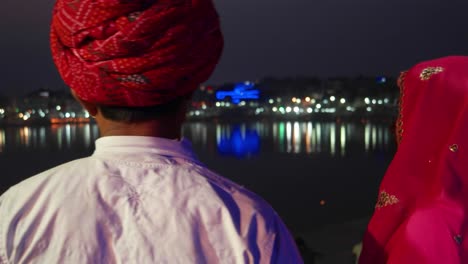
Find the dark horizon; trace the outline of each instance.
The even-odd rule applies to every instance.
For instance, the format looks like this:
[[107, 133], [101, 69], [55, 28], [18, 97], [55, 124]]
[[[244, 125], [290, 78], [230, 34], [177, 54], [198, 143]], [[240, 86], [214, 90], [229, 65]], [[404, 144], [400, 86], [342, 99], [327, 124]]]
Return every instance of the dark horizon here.
[[[279, 78], [291, 76], [316, 76], [320, 77], [365, 75], [370, 76], [384, 75], [394, 76], [418, 62], [444, 56], [468, 54], [468, 33], [459, 29], [468, 28], [465, 10], [468, 10], [468, 1], [415, 0], [410, 2], [406, 0], [380, 1], [370, 0], [359, 0], [351, 2], [342, 0], [323, 1], [319, 2], [307, 0], [285, 0], [227, 1], [215, 0], [221, 19], [226, 44], [223, 56], [216, 70], [207, 83], [216, 84], [259, 79], [268, 76], [274, 76]], [[0, 12], [4, 22], [0, 26], [3, 40], [0, 44], [0, 68], [2, 75], [0, 94], [19, 95], [44, 87], [66, 89], [52, 62], [49, 49], [48, 37], [50, 14], [54, 0], [43, 2], [28, 2], [26, 8], [22, 2], [14, 1], [3, 2]]]

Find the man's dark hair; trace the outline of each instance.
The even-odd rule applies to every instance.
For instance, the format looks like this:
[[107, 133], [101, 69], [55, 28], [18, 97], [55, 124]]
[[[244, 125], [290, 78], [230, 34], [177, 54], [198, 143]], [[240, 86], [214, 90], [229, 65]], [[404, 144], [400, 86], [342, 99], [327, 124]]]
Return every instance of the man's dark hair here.
[[180, 107], [187, 103], [187, 97], [182, 97], [184, 98], [179, 98], [167, 103], [159, 105], [146, 107], [134, 107], [114, 106], [110, 106], [100, 105], [99, 108], [103, 116], [107, 119], [118, 122], [129, 123], [147, 121], [175, 113], [180, 110]]

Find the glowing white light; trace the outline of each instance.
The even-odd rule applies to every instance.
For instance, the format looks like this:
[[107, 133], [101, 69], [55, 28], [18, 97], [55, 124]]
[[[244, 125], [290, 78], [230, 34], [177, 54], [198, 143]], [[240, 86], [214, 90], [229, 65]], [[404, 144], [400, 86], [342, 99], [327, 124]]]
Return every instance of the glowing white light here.
[[370, 100], [367, 96], [364, 100], [365, 104], [370, 104], [371, 101]]
[[220, 102], [216, 102], [215, 106], [216, 104], [216, 107], [220, 107], [221, 105], [221, 103]]
[[374, 98], [372, 101], [372, 104], [376, 104], [377, 102], [376, 98], [375, 100]]
[[300, 110], [299, 107], [295, 106], [297, 107], [294, 107], [294, 111], [295, 113], [299, 113]]
[[317, 104], [316, 107], [318, 109], [320, 109], [322, 107], [321, 104]]
[[372, 112], [372, 108], [371, 107], [367, 107], [366, 109], [368, 112]]
[[389, 99], [387, 98], [385, 98], [384, 101], [385, 104], [389, 103]]
[[24, 114], [23, 119], [25, 121], [29, 119], [29, 116], [25, 115]]
[[346, 103], [346, 99], [345, 98], [341, 98], [340, 101], [341, 104], [345, 104]]
[[335, 96], [330, 96], [330, 101], [333, 102], [337, 99], [336, 98]]
[[299, 104], [303, 101], [302, 100], [298, 98], [297, 100], [296, 98], [296, 103]]
[[378, 100], [378, 104], [380, 105], [384, 103], [383, 102], [382, 100]]
[[274, 100], [273, 99], [269, 99], [269, 103], [272, 104], [274, 103]]
[[307, 113], [309, 113], [309, 114], [313, 112], [313, 109], [309, 107], [308, 109], [307, 107]]
[[311, 98], [310, 97], [306, 97], [305, 100], [306, 102], [310, 102], [311, 100]]
[[57, 111], [60, 111], [61, 110], [61, 106], [59, 105], [57, 105], [56, 108]]
[[295, 103], [297, 99], [298, 98], [294, 97], [290, 100], [294, 103]]
[[[84, 110], [84, 114], [85, 118], [89, 118], [90, 116], [89, 112], [85, 111]], [[193, 113], [191, 112], [189, 113], [193, 115]]]
[[5, 112], [5, 110], [4, 109], [0, 109], [0, 114], [4, 114]]
[[278, 108], [277, 107], [273, 107], [272, 110], [273, 112], [277, 112], [278, 110]]
[[293, 110], [292, 109], [291, 107], [286, 107], [286, 112], [289, 113]]
[[65, 118], [70, 118], [71, 114], [70, 116], [70, 113], [66, 112], [68, 113], [65, 113]]
[[285, 112], [285, 111], [284, 107], [280, 107], [279, 110], [283, 115]]
[[316, 100], [315, 99], [311, 99], [311, 103], [314, 104], [316, 103]]

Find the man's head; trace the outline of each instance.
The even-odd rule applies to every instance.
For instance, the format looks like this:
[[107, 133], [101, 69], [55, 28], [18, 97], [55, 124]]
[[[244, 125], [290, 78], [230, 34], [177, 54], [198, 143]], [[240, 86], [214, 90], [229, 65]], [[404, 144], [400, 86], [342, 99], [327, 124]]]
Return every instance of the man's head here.
[[54, 61], [63, 79], [79, 99], [85, 102], [109, 108], [150, 109], [176, 101], [191, 94], [198, 86], [210, 76], [216, 65], [222, 52], [223, 42], [218, 16], [211, 0], [83, 0], [79, 1], [57, 0], [54, 8], [51, 27], [51, 48]]

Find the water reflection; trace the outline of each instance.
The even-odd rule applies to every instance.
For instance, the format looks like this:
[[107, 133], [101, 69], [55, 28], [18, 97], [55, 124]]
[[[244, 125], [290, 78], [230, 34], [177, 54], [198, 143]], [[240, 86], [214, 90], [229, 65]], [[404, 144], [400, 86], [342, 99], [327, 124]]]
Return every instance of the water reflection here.
[[9, 152], [39, 149], [55, 150], [74, 149], [81, 149], [90, 150], [94, 145], [94, 141], [98, 138], [99, 134], [97, 126], [94, 124], [85, 124], [75, 125], [68, 124], [64, 125], [55, 125], [44, 127], [12, 127], [0, 128], [0, 152]]
[[380, 149], [387, 150], [391, 144], [392, 146], [394, 142], [392, 133], [387, 125], [377, 125], [369, 123], [365, 125], [364, 140], [365, 151], [367, 152]]
[[[356, 153], [388, 152], [394, 148], [393, 136], [388, 124], [358, 123], [312, 122], [285, 121], [287, 122], [263, 122], [232, 124], [228, 123], [217, 123], [201, 122], [184, 124], [182, 132], [183, 136], [191, 140], [196, 150], [213, 155], [231, 155], [243, 158], [268, 153], [307, 154], [326, 154], [332, 157], [341, 157]], [[49, 127], [10, 127], [0, 128], [0, 153], [12, 151], [20, 151], [34, 149], [45, 149], [50, 150], [81, 149], [92, 150], [95, 141], [99, 135], [98, 127], [94, 124], [68, 125], [53, 125]]]
[[0, 131], [0, 152], [3, 152], [5, 144], [6, 139], [5, 138], [5, 131], [1, 130]]
[[253, 130], [249, 129], [244, 126], [235, 126], [229, 130], [224, 129], [220, 129], [221, 126], [217, 126], [217, 139], [218, 153], [225, 155], [233, 155], [240, 158], [258, 154], [260, 150], [260, 138], [257, 130]]
[[[268, 152], [298, 154], [327, 154], [331, 156], [346, 156], [351, 153], [361, 152], [377, 152], [388, 151], [394, 146], [392, 136], [388, 124], [375, 124], [320, 122], [258, 122], [246, 124], [235, 125], [229, 124], [214, 124], [198, 123], [186, 124], [184, 130], [184, 136], [192, 140], [195, 148], [204, 149], [208, 142], [213, 141], [210, 130], [213, 130], [218, 154], [230, 154], [236, 156], [250, 156], [255, 153], [259, 154]], [[259, 151], [252, 149], [259, 147]], [[199, 129], [201, 125], [205, 130]]]

